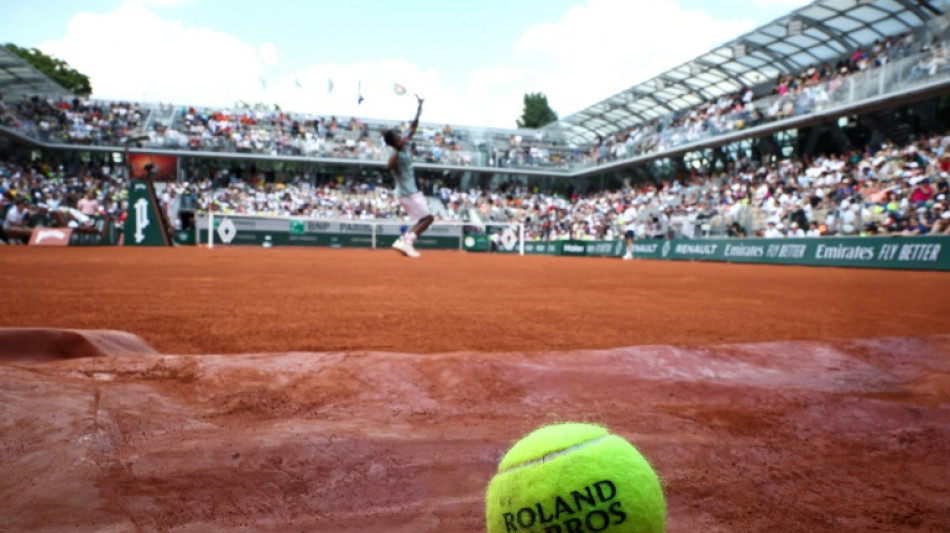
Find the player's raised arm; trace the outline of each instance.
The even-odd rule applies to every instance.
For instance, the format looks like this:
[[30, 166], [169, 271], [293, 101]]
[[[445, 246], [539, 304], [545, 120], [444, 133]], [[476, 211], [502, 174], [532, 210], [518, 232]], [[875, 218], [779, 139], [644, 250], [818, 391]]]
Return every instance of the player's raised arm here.
[[422, 107], [424, 100], [417, 95], [415, 95], [418, 101], [418, 105], [417, 112], [412, 122], [411, 122], [409, 131], [406, 139], [411, 139], [414, 135], [418, 126], [419, 119], [421, 115]]

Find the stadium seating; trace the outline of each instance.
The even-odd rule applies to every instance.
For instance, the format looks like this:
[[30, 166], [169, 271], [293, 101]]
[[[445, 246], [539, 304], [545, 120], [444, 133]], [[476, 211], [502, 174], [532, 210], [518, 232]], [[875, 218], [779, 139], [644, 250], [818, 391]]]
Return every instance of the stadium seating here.
[[[414, 154], [418, 161], [464, 167], [534, 168], [554, 171], [568, 171], [657, 152], [782, 119], [806, 115], [846, 103], [894, 91], [938, 77], [950, 76], [946, 31], [936, 34], [922, 28], [917, 34], [906, 33], [885, 39], [836, 62], [817, 65], [795, 75], [783, 75], [773, 84], [720, 97], [683, 112], [673, 113], [612, 133], [587, 146], [571, 146], [554, 130], [529, 131], [421, 125], [429, 134], [417, 136]], [[127, 137], [147, 134], [150, 139], [142, 146], [174, 150], [314, 157], [345, 160], [384, 160], [388, 153], [380, 138], [383, 130], [404, 124], [353, 117], [347, 120], [265, 109], [211, 109], [171, 105], [32, 98], [0, 105], [0, 123], [45, 142], [119, 147]]]
[[[541, 192], [517, 185], [500, 190], [482, 189], [456, 190], [423, 181], [438, 218], [484, 224], [495, 222], [523, 222], [528, 240], [583, 239], [622, 239], [628, 217], [634, 216], [638, 238], [726, 236], [735, 223], [749, 235], [793, 236], [811, 230], [813, 235], [918, 234], [949, 232], [950, 216], [947, 212], [950, 136], [935, 136], [901, 146], [885, 145], [876, 150], [805, 160], [786, 159], [765, 163], [742, 159], [728, 172], [696, 173], [683, 180], [641, 184], [617, 190]], [[296, 176], [273, 184], [258, 177], [216, 185], [207, 175], [199, 181], [171, 184], [181, 195], [195, 197], [198, 209], [229, 213], [349, 219], [401, 219], [404, 214], [388, 188], [380, 181], [335, 180], [319, 183], [311, 176]], [[122, 192], [125, 180], [120, 171], [105, 176], [92, 168], [53, 171], [35, 162], [25, 166], [3, 161], [0, 165], [0, 188], [6, 204], [23, 195], [39, 209], [56, 211], [75, 227], [84, 223], [75, 209], [77, 200], [90, 190], [97, 191], [101, 214], [121, 220], [127, 208]]]

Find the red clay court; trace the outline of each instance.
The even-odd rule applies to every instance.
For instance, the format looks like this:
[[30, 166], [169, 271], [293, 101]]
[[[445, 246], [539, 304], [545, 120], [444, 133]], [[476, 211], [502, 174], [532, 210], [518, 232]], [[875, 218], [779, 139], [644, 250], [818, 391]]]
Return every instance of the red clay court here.
[[[946, 502], [950, 422], [950, 332], [946, 315], [950, 287], [946, 273], [472, 254], [433, 251], [414, 261], [385, 251], [275, 248], [158, 249], [5, 247], [0, 254], [3, 295], [0, 341], [1, 462], [8, 466], [0, 487], [10, 531], [484, 531], [483, 492], [504, 450], [538, 424], [564, 420], [600, 421], [638, 446], [665, 481], [669, 531], [950, 531]], [[56, 330], [121, 330], [131, 335]]]

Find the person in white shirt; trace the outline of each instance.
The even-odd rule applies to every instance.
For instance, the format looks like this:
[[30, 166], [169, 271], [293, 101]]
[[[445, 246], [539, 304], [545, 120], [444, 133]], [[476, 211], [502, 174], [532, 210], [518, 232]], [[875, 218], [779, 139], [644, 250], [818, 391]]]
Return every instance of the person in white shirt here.
[[633, 246], [636, 233], [637, 217], [637, 210], [632, 205], [626, 209], [623, 215], [624, 221], [624, 227], [623, 227], [626, 243], [626, 252], [622, 260], [629, 260], [633, 259]]
[[18, 198], [13, 206], [9, 207], [3, 222], [3, 237], [11, 244], [18, 244], [27, 242], [31, 236], [32, 230], [26, 224], [26, 220], [29, 214], [29, 210], [27, 206], [24, 198]]
[[778, 228], [776, 222], [770, 220], [767, 224], [767, 228], [762, 236], [765, 238], [784, 238], [785, 236]]
[[805, 234], [806, 237], [812, 238], [821, 236], [821, 234], [818, 223], [816, 221], [812, 221], [809, 228]]
[[804, 231], [799, 227], [798, 223], [792, 221], [787, 237], [790, 238], [804, 238], [806, 235]]

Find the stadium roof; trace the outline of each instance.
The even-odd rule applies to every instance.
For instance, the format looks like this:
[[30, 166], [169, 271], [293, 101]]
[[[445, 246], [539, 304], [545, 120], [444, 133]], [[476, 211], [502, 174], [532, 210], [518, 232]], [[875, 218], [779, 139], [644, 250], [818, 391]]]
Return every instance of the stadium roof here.
[[11, 96], [34, 95], [65, 96], [71, 96], [71, 93], [56, 83], [4, 46], [0, 46], [0, 93], [9, 100]]
[[922, 27], [947, 12], [948, 0], [817, 0], [809, 5], [796, 10], [659, 75], [556, 122], [551, 127], [562, 131], [570, 142], [585, 144], [625, 129], [677, 111], [689, 109], [706, 101], [775, 79], [781, 74], [796, 73], [815, 65], [836, 60], [876, 41]]

